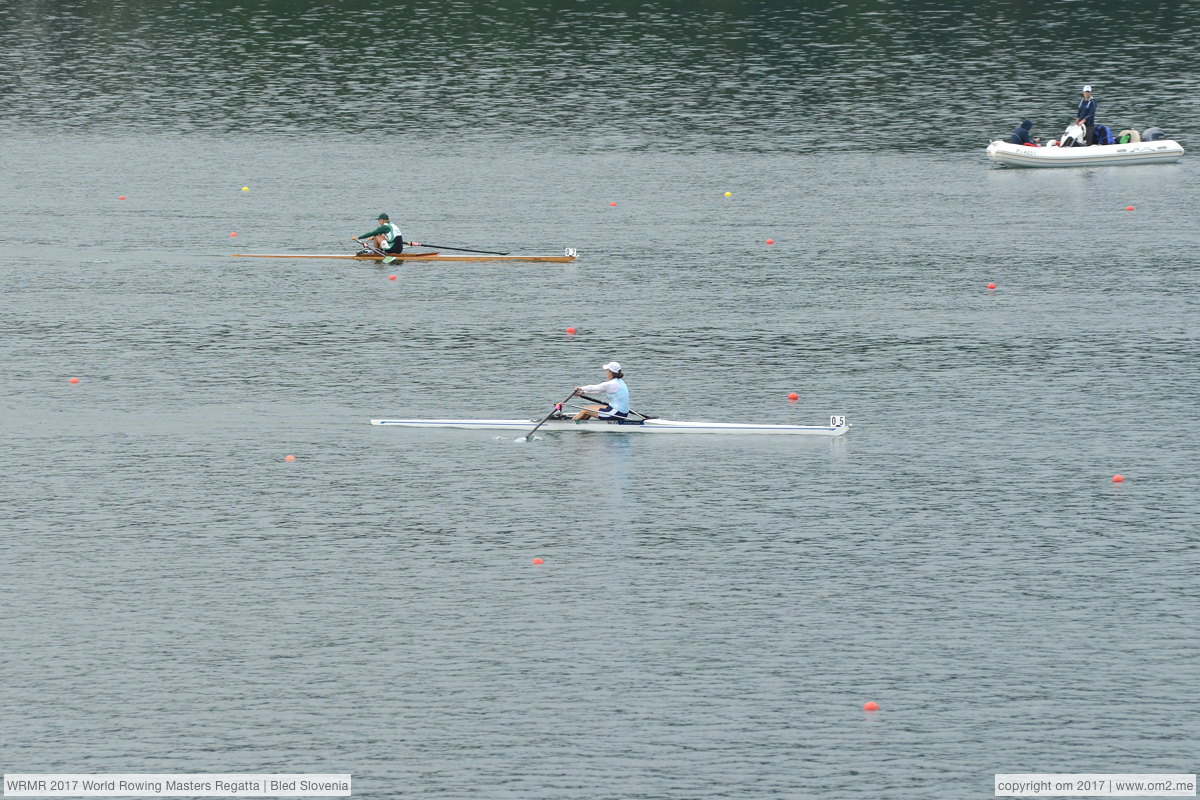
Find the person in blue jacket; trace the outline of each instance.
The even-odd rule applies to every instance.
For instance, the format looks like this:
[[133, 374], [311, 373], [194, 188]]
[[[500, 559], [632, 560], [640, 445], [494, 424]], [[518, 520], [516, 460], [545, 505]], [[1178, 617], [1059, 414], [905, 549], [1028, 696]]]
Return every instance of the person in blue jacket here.
[[1022, 145], [1035, 144], [1041, 140], [1035, 138], [1031, 139], [1030, 134], [1033, 123], [1030, 119], [1025, 119], [1013, 132], [1010, 136], [1008, 141], [1013, 144]]
[[1091, 85], [1084, 85], [1082, 91], [1082, 99], [1079, 104], [1075, 123], [1084, 127], [1085, 135], [1083, 144], [1088, 145], [1095, 145], [1095, 127], [1096, 101], [1092, 94], [1092, 89]]

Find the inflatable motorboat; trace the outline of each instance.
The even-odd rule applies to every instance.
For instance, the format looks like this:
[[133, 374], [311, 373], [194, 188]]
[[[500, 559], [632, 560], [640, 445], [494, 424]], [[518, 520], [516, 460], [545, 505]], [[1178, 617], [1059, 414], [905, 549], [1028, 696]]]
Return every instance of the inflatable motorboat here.
[[1148, 129], [1139, 141], [1116, 144], [1099, 144], [1087, 146], [1071, 146], [1072, 142], [1082, 138], [1082, 129], [1071, 125], [1060, 140], [1052, 140], [1049, 146], [1019, 145], [996, 139], [987, 147], [986, 156], [995, 163], [1011, 167], [1085, 167], [1177, 162], [1184, 154], [1184, 149], [1177, 141], [1163, 138], [1161, 130], [1154, 128]]

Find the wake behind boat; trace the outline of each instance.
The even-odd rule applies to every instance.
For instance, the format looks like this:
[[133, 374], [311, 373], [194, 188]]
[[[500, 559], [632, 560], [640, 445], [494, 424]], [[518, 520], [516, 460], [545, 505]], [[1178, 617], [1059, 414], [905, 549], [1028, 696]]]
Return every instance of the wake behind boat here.
[[[737, 434], [769, 434], [839, 436], [848, 432], [850, 425], [843, 416], [833, 416], [828, 425], [811, 426], [679, 421], [651, 418], [638, 422], [615, 422], [593, 419], [582, 420], [552, 419], [543, 422], [539, 430], [581, 432], [646, 434], [650, 433]], [[479, 419], [371, 419], [373, 425], [419, 428], [446, 428], [504, 430], [525, 434], [538, 424], [538, 420], [521, 419], [517, 420]]]

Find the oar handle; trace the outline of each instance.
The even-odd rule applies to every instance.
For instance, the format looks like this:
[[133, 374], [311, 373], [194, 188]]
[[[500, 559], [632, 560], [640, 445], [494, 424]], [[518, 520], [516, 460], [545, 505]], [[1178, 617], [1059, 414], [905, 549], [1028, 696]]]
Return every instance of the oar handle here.
[[[577, 396], [584, 400], [595, 403], [606, 404], [604, 401], [582, 394], [578, 394]], [[656, 417], [645, 415], [631, 409], [629, 413], [635, 414], [644, 420], [653, 419]]]

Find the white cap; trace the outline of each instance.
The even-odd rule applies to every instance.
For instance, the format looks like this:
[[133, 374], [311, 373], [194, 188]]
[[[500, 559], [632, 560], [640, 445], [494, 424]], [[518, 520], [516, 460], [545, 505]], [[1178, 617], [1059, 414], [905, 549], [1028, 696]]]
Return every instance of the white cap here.
[[1084, 85], [1082, 91], [1083, 92], [1090, 92], [1093, 90], [1092, 89], [1091, 85]]
[[617, 362], [613, 361], [605, 364], [602, 368], [611, 372], [616, 373], [621, 372], [621, 365]]

